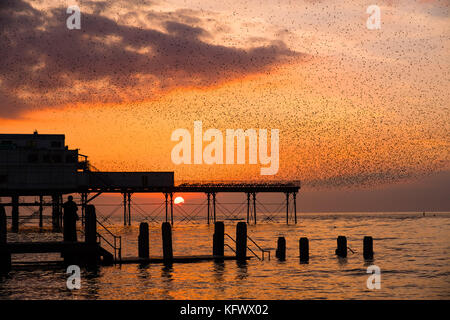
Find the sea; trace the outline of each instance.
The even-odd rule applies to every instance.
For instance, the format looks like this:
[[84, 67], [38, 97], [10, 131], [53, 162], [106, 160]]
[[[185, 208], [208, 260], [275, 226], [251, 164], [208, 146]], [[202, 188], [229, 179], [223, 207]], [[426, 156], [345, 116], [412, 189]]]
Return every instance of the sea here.
[[[349, 213], [298, 213], [298, 223], [285, 224], [283, 212], [248, 226], [248, 235], [262, 248], [270, 251], [270, 260], [267, 252], [262, 261], [262, 252], [249, 240], [249, 246], [255, 254], [248, 252], [252, 258], [243, 264], [232, 260], [189, 263], [175, 263], [170, 267], [155, 263], [145, 265], [133, 264], [118, 264], [90, 269], [80, 268], [80, 289], [69, 288], [67, 284], [70, 274], [65, 267], [55, 262], [62, 258], [57, 254], [13, 254], [13, 269], [9, 274], [0, 276], [0, 300], [29, 299], [52, 299], [123, 300], [133, 299], [158, 300], [186, 299], [205, 300], [244, 300], [363, 299], [444, 299], [450, 299], [450, 213], [440, 212], [429, 213], [415, 212], [354, 212]], [[199, 218], [190, 220], [176, 219], [172, 230], [174, 256], [199, 255], [212, 255], [212, 238], [215, 225]], [[150, 229], [150, 256], [162, 256], [161, 221], [137, 219], [129, 226], [124, 226], [119, 215], [102, 221], [109, 231], [122, 237], [122, 257], [137, 257], [139, 222], [148, 222]], [[53, 241], [62, 239], [61, 233], [54, 233], [48, 228], [39, 229], [34, 221], [21, 224], [19, 233], [8, 233], [8, 241]], [[308, 237], [310, 256], [308, 264], [299, 261], [299, 237]], [[349, 249], [347, 258], [340, 258], [335, 255], [337, 236], [346, 236]], [[363, 236], [373, 236], [374, 258], [368, 261], [363, 258]], [[286, 261], [279, 261], [275, 256], [278, 237], [285, 237], [287, 248]], [[226, 233], [235, 238], [237, 220], [224, 220]], [[233, 256], [234, 242], [227, 236], [225, 254]], [[373, 268], [379, 270], [379, 287], [373, 287]], [[99, 227], [99, 233], [104, 233], [107, 239], [107, 232]], [[81, 231], [78, 236], [83, 239]]]

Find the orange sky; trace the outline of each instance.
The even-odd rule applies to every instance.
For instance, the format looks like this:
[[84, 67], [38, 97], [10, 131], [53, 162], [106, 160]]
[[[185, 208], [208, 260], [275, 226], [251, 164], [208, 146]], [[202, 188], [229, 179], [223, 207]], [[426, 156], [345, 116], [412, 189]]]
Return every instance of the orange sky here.
[[[7, 113], [8, 106], [3, 101], [0, 123], [1, 133], [30, 133], [36, 129], [41, 133], [64, 133], [68, 145], [87, 155], [98, 169], [115, 171], [174, 170], [176, 180], [243, 180], [263, 179], [259, 174], [260, 165], [174, 165], [169, 155], [175, 143], [169, 140], [174, 129], [185, 128], [192, 132], [194, 120], [202, 120], [203, 128], [232, 129], [264, 128], [280, 130], [280, 168], [277, 175], [268, 178], [275, 180], [292, 179], [304, 181], [315, 187], [335, 187], [386, 184], [449, 170], [449, 71], [450, 67], [448, 2], [381, 2], [383, 29], [369, 31], [365, 27], [367, 1], [300, 1], [294, 4], [284, 1], [251, 7], [251, 2], [234, 1], [230, 7], [222, 1], [194, 2], [188, 7], [181, 0], [144, 5], [138, 10], [132, 5], [112, 5], [102, 11], [80, 3], [81, 12], [88, 12], [95, 23], [96, 16], [109, 19], [103, 26], [113, 24], [159, 30], [157, 37], [177, 32], [203, 50], [199, 63], [211, 63], [204, 55], [213, 47], [211, 66], [195, 65], [189, 59], [190, 52], [176, 52], [170, 61], [184, 66], [158, 73], [144, 61], [141, 67], [149, 67], [148, 73], [127, 71], [127, 77], [115, 79], [109, 72], [120, 73], [127, 64], [100, 68], [101, 61], [90, 61], [93, 68], [106, 74], [98, 79], [92, 76], [84, 80], [82, 74], [69, 70], [57, 81], [74, 76], [73, 82], [54, 88], [41, 89], [33, 83], [17, 84], [4, 76], [1, 80], [2, 89], [25, 101], [20, 112]], [[134, 34], [127, 29], [118, 31], [112, 27], [109, 35], [96, 34], [95, 38], [111, 45], [111, 50], [139, 51], [156, 59], [155, 46], [132, 47], [138, 39], [124, 39]], [[248, 67], [225, 59], [221, 66], [217, 56], [222, 51], [237, 58], [253, 56]], [[51, 5], [42, 0], [33, 8], [44, 14], [64, 6], [66, 2]], [[88, 30], [84, 37], [95, 39], [92, 30]], [[275, 51], [258, 51], [271, 44]], [[56, 66], [63, 66], [65, 61], [56, 60]], [[51, 23], [44, 29], [53, 31]], [[169, 53], [159, 55], [165, 59]], [[149, 32], [144, 38], [155, 35]], [[217, 75], [207, 70], [222, 73]]]

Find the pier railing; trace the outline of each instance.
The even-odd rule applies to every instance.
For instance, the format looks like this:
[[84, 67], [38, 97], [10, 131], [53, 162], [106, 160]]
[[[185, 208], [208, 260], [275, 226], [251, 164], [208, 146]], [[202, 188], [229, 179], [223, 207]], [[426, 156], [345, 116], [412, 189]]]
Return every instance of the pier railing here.
[[[97, 219], [97, 223], [111, 238], [112, 236], [112, 240], [108, 240], [106, 237], [97, 231], [97, 242], [100, 246], [102, 244], [102, 240], [105, 243], [113, 250], [114, 254], [114, 260], [117, 261], [121, 261], [122, 259], [122, 240], [121, 236], [118, 236], [114, 234], [105, 226]], [[79, 232], [84, 235], [86, 233], [81, 229], [80, 228]]]
[[115, 261], [119, 260], [119, 262], [122, 258], [122, 240], [121, 236], [118, 236], [113, 233], [97, 219], [97, 223], [108, 235], [112, 237], [112, 241], [110, 241], [104, 236], [101, 233], [97, 232], [98, 243], [101, 244], [102, 239], [109, 247], [111, 247], [114, 253], [114, 257]]
[[[251, 241], [261, 252], [261, 256], [260, 256], [257, 254], [247, 245], [247, 249], [258, 259], [261, 261], [264, 261], [265, 257], [265, 253], [268, 253], [269, 261], [270, 259], [270, 250], [267, 250], [262, 248], [251, 238], [247, 235], [247, 239]], [[230, 239], [235, 243], [236, 243], [236, 240], [228, 234], [226, 233], [223, 234], [226, 236]], [[231, 249], [235, 254], [236, 252], [236, 250], [234, 249], [229, 245], [225, 243], [224, 245]]]

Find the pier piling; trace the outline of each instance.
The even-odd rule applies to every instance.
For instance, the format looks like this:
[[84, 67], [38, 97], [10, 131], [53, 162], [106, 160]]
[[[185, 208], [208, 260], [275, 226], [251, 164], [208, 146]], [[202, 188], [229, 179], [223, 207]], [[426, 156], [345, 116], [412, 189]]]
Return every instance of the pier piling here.
[[336, 255], [343, 258], [347, 257], [347, 238], [344, 236], [338, 236], [337, 241], [337, 248], [335, 252]]
[[363, 240], [363, 255], [364, 259], [369, 260], [373, 259], [374, 252], [373, 251], [373, 238], [370, 236], [365, 236]]
[[215, 228], [213, 236], [213, 255], [215, 256], [219, 256], [223, 257], [224, 255], [224, 223], [220, 221], [219, 221], [215, 223]]
[[143, 258], [148, 259], [149, 257], [149, 228], [148, 223], [144, 222], [140, 223], [140, 224], [138, 240], [138, 254], [139, 258]]
[[246, 261], [247, 239], [247, 224], [244, 222], [238, 222], [236, 228], [236, 257], [239, 262], [241, 262]]
[[284, 237], [278, 237], [276, 253], [276, 257], [281, 261], [284, 261], [286, 258], [286, 241]]
[[299, 241], [299, 248], [300, 262], [308, 262], [309, 260], [309, 242], [308, 238], [304, 237], [301, 237]]
[[173, 256], [172, 239], [171, 224], [168, 222], [164, 222], [162, 225], [162, 231], [163, 251], [163, 260], [165, 265], [172, 265], [173, 261]]
[[6, 273], [10, 271], [11, 269], [11, 254], [6, 250], [7, 238], [7, 232], [6, 213], [4, 208], [1, 204], [0, 207], [0, 273]]
[[11, 231], [15, 233], [19, 232], [19, 196], [15, 195], [11, 197], [12, 203], [12, 209], [11, 213], [12, 217], [11, 222], [12, 223], [11, 227]]

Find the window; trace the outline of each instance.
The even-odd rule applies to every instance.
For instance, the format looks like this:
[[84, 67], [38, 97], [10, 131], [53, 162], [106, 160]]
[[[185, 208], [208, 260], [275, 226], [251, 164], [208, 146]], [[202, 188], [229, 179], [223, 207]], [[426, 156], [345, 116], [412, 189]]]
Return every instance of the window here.
[[0, 175], [0, 184], [7, 183], [8, 179], [8, 176], [6, 175]]
[[45, 154], [44, 156], [43, 154], [43, 162], [46, 163], [50, 163], [51, 161], [51, 156], [49, 154]]

